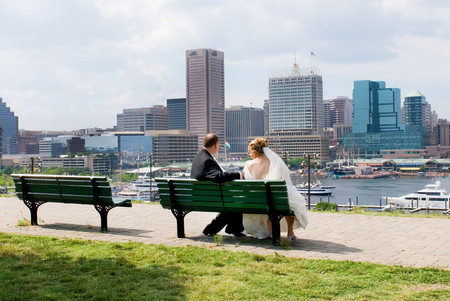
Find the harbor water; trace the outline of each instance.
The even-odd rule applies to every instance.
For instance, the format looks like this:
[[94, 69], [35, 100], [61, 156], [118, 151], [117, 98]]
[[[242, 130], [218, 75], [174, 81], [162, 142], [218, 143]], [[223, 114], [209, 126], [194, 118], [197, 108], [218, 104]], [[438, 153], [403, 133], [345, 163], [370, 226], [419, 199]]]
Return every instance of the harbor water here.
[[[443, 188], [450, 192], [450, 177], [442, 178], [434, 178], [419, 176], [398, 176], [394, 178], [362, 179], [335, 179], [331, 177], [316, 177], [326, 186], [336, 186], [331, 196], [323, 196], [311, 195], [311, 204], [315, 204], [321, 200], [326, 201], [340, 205], [349, 205], [349, 198], [354, 206], [358, 197], [358, 205], [368, 205], [379, 206], [382, 198], [382, 204], [385, 205], [385, 197], [398, 197], [407, 194], [412, 193], [424, 188], [426, 184], [430, 184], [440, 180], [442, 189]], [[301, 183], [306, 180], [302, 177], [292, 177], [293, 184]], [[317, 179], [313, 176], [311, 176], [311, 183]]]

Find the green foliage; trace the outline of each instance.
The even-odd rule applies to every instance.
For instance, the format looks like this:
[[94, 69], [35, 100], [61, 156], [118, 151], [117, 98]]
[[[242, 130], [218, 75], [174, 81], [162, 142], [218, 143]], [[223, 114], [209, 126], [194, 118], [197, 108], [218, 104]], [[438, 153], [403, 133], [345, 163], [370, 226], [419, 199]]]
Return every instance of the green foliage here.
[[223, 244], [223, 236], [221, 235], [214, 235], [214, 242], [215, 242], [217, 246], [222, 246]]
[[334, 212], [338, 211], [338, 207], [336, 203], [330, 203], [323, 201], [321, 201], [317, 203], [314, 209], [314, 211], [327, 211]]
[[122, 182], [128, 183], [129, 182], [136, 181], [137, 179], [137, 174], [135, 173], [124, 173], [126, 174], [122, 174], [121, 177]]
[[307, 159], [301, 158], [293, 158], [288, 160], [287, 165], [294, 169], [300, 169], [302, 167], [302, 163]]
[[61, 167], [49, 167], [44, 169], [43, 168], [42, 174], [57, 175], [62, 175], [66, 174], [73, 175], [84, 175], [88, 176], [92, 174], [89, 168], [79, 168], [71, 167], [73, 168]]
[[13, 186], [14, 184], [13, 180], [12, 179], [9, 175], [5, 174], [2, 174], [0, 177], [0, 186], [9, 187], [9, 186]]
[[346, 261], [314, 260], [287, 257], [276, 253], [272, 255], [261, 255], [189, 246], [183, 247], [172, 247], [131, 242], [124, 243], [48, 237], [24, 236], [0, 233], [0, 281], [7, 284], [0, 291], [0, 300], [314, 300], [448, 300], [450, 296], [450, 271], [428, 268], [412, 268]]
[[0, 175], [7, 174], [5, 175], [10, 175], [14, 173], [26, 173], [27, 169], [26, 167], [21, 167], [17, 166], [14, 168], [11, 166], [6, 166], [0, 171]]
[[28, 218], [24, 218], [20, 220], [19, 220], [17, 224], [17, 226], [23, 227], [26, 226], [31, 226], [31, 220], [27, 219]]

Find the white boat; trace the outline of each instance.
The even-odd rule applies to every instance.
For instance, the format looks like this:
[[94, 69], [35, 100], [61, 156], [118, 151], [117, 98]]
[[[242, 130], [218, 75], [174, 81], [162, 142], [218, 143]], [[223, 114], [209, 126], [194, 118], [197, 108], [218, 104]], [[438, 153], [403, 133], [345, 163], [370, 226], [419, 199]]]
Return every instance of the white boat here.
[[[318, 180], [310, 184], [310, 195], [331, 195], [336, 186], [325, 186]], [[298, 191], [302, 194], [308, 194], [308, 184], [306, 183], [301, 183], [303, 184], [298, 184], [296, 187]]]
[[126, 187], [117, 191], [114, 195], [118, 197], [127, 198], [133, 200], [154, 200], [158, 199], [158, 191], [157, 186], [155, 181], [147, 176], [139, 176], [137, 180], [129, 183]]
[[146, 192], [153, 191], [157, 191], [157, 186], [155, 181], [147, 176], [139, 176], [137, 180], [130, 183], [127, 188], [131, 191]]
[[401, 208], [415, 209], [420, 208], [425, 208], [448, 210], [450, 205], [450, 196], [445, 189], [440, 187], [441, 183], [440, 181], [437, 181], [433, 184], [427, 184], [424, 189], [418, 190], [417, 192], [409, 194], [399, 197], [387, 197], [388, 205], [384, 208], [385, 210]]

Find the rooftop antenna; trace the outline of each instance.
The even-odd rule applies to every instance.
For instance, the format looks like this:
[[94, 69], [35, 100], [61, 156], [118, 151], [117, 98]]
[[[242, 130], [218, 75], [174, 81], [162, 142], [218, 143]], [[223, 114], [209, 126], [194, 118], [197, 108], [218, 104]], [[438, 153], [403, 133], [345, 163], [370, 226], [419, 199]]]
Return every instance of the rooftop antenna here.
[[296, 53], [295, 51], [294, 62], [292, 73], [292, 75], [300, 75], [300, 72], [299, 67], [296, 62]]
[[312, 60], [315, 55], [315, 54], [312, 50], [310, 53], [310, 60], [311, 74], [312, 72]]

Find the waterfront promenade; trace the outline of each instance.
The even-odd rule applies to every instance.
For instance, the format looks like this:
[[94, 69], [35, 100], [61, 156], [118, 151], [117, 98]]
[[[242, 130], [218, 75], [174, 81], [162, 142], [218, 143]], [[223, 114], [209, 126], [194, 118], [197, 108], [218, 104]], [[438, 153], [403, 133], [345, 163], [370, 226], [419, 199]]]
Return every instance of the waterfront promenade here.
[[356, 215], [309, 212], [309, 224], [306, 230], [296, 229], [297, 240], [292, 242], [283, 237], [281, 246], [272, 246], [271, 240], [259, 240], [251, 237], [237, 238], [221, 232], [223, 236], [223, 245], [218, 247], [213, 238], [201, 235], [202, 228], [216, 215], [212, 213], [191, 212], [185, 217], [186, 238], [180, 239], [176, 237], [176, 224], [175, 219], [169, 210], [162, 209], [160, 205], [134, 204], [132, 208], [115, 208], [110, 211], [108, 219], [109, 232], [104, 233], [100, 232], [100, 218], [94, 206], [51, 203], [44, 204], [38, 209], [39, 226], [18, 227], [19, 220], [30, 219], [29, 209], [18, 198], [0, 198], [0, 232], [30, 235], [43, 235], [97, 240], [126, 242], [130, 241], [141, 242], [148, 244], [162, 244], [172, 246], [183, 246], [190, 245], [215, 249], [223, 248], [234, 251], [242, 251], [264, 255], [277, 253], [285, 256], [318, 259], [346, 260], [418, 267], [434, 267], [450, 270], [450, 219], [418, 218]]

